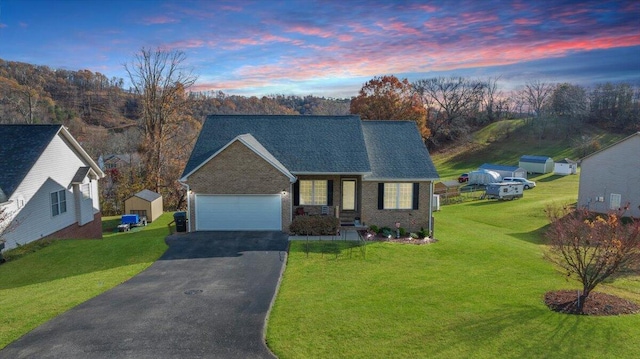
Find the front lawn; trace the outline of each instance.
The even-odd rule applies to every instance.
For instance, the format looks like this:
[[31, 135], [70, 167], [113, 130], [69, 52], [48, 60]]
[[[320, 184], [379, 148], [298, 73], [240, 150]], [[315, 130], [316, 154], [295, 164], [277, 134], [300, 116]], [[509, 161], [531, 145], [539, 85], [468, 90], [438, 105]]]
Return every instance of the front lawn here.
[[167, 248], [163, 240], [168, 234], [167, 224], [173, 219], [171, 213], [165, 213], [147, 227], [135, 233], [115, 233], [108, 231], [102, 240], [68, 240], [54, 241], [46, 247], [6, 263], [0, 266], [0, 349], [29, 331], [59, 314], [125, 281], [146, 268], [162, 255]]
[[[613, 317], [592, 317], [558, 314], [547, 309], [542, 299], [548, 290], [578, 288], [577, 283], [568, 280], [543, 259], [543, 242], [541, 236], [547, 223], [543, 210], [547, 204], [562, 204], [576, 202], [578, 176], [563, 177], [546, 175], [536, 177], [539, 187], [526, 191], [523, 199], [504, 202], [485, 200], [445, 206], [435, 216], [437, 244], [419, 246], [385, 243], [369, 243], [364, 260], [355, 250], [350, 259], [347, 250], [337, 256], [314, 246], [307, 257], [303, 242], [293, 243], [279, 293], [269, 320], [267, 335], [268, 346], [281, 358], [480, 358], [634, 358], [640, 356], [640, 315]], [[595, 289], [616, 294], [640, 303], [639, 278], [633, 277]]]

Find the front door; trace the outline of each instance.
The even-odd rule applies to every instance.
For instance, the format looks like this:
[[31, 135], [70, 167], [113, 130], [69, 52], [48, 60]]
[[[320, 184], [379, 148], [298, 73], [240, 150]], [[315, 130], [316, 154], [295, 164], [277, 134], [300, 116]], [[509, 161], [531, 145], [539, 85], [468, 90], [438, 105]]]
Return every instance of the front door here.
[[357, 195], [356, 186], [356, 179], [342, 179], [342, 211], [356, 211], [356, 199]]

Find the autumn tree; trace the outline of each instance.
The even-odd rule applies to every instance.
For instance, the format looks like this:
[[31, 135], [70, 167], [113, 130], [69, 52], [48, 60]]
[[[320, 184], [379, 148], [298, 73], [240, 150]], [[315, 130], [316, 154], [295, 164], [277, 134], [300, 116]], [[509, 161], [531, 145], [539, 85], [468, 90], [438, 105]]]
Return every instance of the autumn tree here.
[[576, 313], [582, 313], [585, 301], [594, 288], [605, 280], [626, 272], [630, 270], [637, 270], [640, 263], [640, 220], [633, 220], [625, 224], [621, 217], [623, 210], [611, 212], [606, 215], [595, 215], [584, 209], [580, 209], [572, 211], [548, 207], [546, 212], [551, 224], [546, 234], [551, 243], [546, 257], [559, 266], [569, 276], [576, 276], [582, 285], [582, 291], [577, 299], [576, 308]]
[[141, 104], [140, 124], [143, 134], [143, 142], [140, 149], [144, 159], [146, 176], [149, 188], [158, 192], [162, 186], [166, 184], [163, 178], [163, 172], [165, 165], [173, 155], [171, 143], [177, 132], [182, 131], [183, 125], [188, 119], [190, 100], [185, 90], [195, 83], [196, 77], [185, 66], [186, 55], [180, 51], [171, 51], [159, 49], [154, 50], [142, 48], [135, 56], [134, 60], [124, 66], [135, 92], [139, 97]]
[[364, 84], [359, 92], [358, 96], [351, 100], [350, 109], [351, 114], [359, 114], [363, 120], [410, 120], [415, 121], [422, 134], [423, 138], [427, 138], [431, 135], [426, 122], [426, 112], [419, 99], [413, 90], [412, 86], [407, 79], [400, 80], [391, 74], [386, 76], [376, 77]]

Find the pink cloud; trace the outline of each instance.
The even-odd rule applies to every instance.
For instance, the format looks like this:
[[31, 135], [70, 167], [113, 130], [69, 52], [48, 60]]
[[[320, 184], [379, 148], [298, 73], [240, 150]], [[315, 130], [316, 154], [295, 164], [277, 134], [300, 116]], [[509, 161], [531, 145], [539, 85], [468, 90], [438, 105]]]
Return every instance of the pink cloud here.
[[541, 21], [537, 19], [523, 18], [518, 18], [513, 21], [514, 24], [523, 26], [532, 25], [537, 25], [541, 23]]

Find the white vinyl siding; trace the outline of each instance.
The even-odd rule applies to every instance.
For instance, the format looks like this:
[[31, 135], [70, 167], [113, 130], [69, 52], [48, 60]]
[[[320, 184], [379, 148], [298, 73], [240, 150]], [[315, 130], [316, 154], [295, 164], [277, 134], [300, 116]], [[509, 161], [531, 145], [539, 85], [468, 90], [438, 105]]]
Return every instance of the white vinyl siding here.
[[300, 205], [327, 205], [328, 185], [328, 180], [301, 180], [299, 185], [300, 201]]
[[413, 193], [413, 183], [384, 183], [384, 209], [412, 209]]
[[59, 191], [53, 192], [50, 194], [51, 198], [51, 210], [52, 216], [57, 216], [63, 213], [67, 213], [67, 208], [66, 193], [64, 189]]

